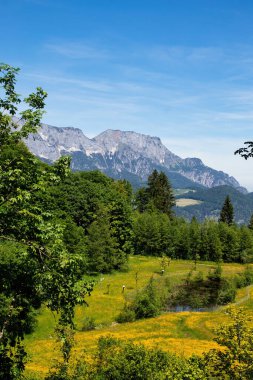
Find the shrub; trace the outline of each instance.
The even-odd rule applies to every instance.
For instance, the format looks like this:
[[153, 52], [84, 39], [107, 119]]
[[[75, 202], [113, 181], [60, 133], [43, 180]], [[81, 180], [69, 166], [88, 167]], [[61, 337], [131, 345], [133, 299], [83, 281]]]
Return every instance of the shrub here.
[[95, 319], [92, 317], [86, 317], [83, 322], [83, 324], [81, 328], [81, 331], [90, 331], [95, 329], [96, 328]]
[[127, 380], [131, 379], [140, 380], [159, 380], [166, 378], [165, 372], [168, 367], [168, 355], [162, 351], [154, 349], [150, 350], [146, 349], [144, 346], [122, 341], [109, 337], [103, 337], [99, 339], [96, 369], [96, 379]]
[[236, 290], [234, 285], [232, 281], [226, 280], [223, 279], [222, 287], [221, 288], [218, 293], [217, 304], [220, 305], [224, 305], [234, 301], [235, 299], [236, 294]]
[[[154, 317], [160, 314], [160, 312], [165, 303], [166, 298], [164, 296], [164, 291], [163, 287], [158, 289], [156, 284], [152, 277], [147, 286], [142, 290], [137, 293], [134, 299], [130, 304], [126, 305], [122, 311], [117, 318], [117, 322], [122, 323], [127, 322], [131, 322], [137, 319], [147, 318]], [[166, 284], [163, 286], [167, 286]]]
[[149, 318], [157, 316], [160, 312], [160, 310], [158, 306], [148, 295], [149, 294], [142, 293], [144, 294], [139, 295], [135, 301], [134, 305], [134, 309], [136, 317], [136, 319], [147, 318]]
[[134, 310], [128, 305], [126, 305], [122, 311], [115, 320], [119, 323], [133, 322], [136, 318], [136, 315]]

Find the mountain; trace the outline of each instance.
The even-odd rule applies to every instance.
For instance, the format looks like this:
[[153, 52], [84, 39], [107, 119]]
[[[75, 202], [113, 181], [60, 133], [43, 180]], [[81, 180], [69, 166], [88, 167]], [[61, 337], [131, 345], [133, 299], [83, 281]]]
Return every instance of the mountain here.
[[178, 216], [181, 216], [190, 220], [194, 215], [199, 220], [203, 220], [206, 218], [210, 218], [218, 220], [220, 213], [222, 207], [226, 196], [229, 195], [234, 209], [234, 218], [237, 223], [242, 224], [248, 224], [251, 216], [253, 213], [253, 193], [243, 194], [241, 192], [230, 186], [225, 185], [223, 186], [219, 186], [209, 189], [207, 188], [197, 189], [193, 191], [184, 192], [176, 197], [178, 199], [199, 201], [199, 204], [195, 204], [182, 207], [175, 207], [175, 211]]
[[96, 137], [92, 139], [87, 138], [80, 129], [74, 128], [60, 128], [42, 124], [40, 130], [35, 134], [31, 134], [25, 142], [30, 150], [37, 156], [48, 162], [52, 162], [64, 155], [72, 155], [71, 168], [76, 171], [91, 170], [97, 169], [102, 171], [113, 178], [126, 178], [136, 187], [145, 182], [150, 173], [155, 169], [164, 171], [171, 181], [174, 188], [200, 188], [205, 187], [210, 188], [222, 185], [229, 185], [242, 192], [247, 192], [235, 179], [222, 171], [218, 171], [204, 165], [202, 161], [198, 158], [189, 158], [183, 159], [173, 153], [162, 144], [160, 138], [128, 131], [112, 130], [107, 130]]

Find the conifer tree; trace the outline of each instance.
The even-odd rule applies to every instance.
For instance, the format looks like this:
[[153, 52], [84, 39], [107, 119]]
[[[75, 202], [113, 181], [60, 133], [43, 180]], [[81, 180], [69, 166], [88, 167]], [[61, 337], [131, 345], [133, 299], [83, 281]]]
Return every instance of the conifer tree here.
[[173, 214], [172, 208], [175, 204], [175, 200], [172, 188], [170, 183], [165, 173], [161, 172], [160, 173], [155, 169], [148, 178], [148, 185], [146, 189], [140, 189], [137, 195], [137, 199], [138, 207], [140, 211], [150, 210], [154, 211], [157, 210], [168, 215], [171, 218]]
[[253, 230], [253, 214], [252, 214], [249, 222], [248, 227], [250, 230]]
[[234, 211], [232, 203], [228, 194], [227, 197], [226, 197], [222, 208], [220, 214], [219, 222], [223, 222], [229, 225], [232, 225], [234, 220]]

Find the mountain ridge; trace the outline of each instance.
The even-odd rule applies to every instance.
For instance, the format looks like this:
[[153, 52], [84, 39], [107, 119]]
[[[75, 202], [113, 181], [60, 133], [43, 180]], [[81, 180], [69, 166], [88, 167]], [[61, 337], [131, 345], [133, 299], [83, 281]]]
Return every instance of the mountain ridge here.
[[123, 172], [126, 179], [134, 177], [136, 182], [144, 183], [151, 172], [155, 169], [164, 171], [166, 175], [173, 178], [172, 183], [173, 187], [205, 187], [210, 188], [222, 185], [228, 185], [233, 187], [246, 194], [246, 189], [242, 188], [236, 179], [221, 171], [216, 170], [204, 165], [201, 159], [195, 157], [183, 159], [172, 152], [164, 145], [159, 137], [141, 134], [136, 132], [116, 130], [109, 129], [90, 139], [79, 128], [69, 127], [62, 128], [45, 124], [41, 124], [40, 128], [36, 134], [31, 134], [25, 142], [32, 153], [44, 160], [48, 162], [53, 162], [63, 155], [71, 155], [72, 159], [71, 165], [72, 169], [77, 171], [98, 169], [115, 178], [122, 178]]

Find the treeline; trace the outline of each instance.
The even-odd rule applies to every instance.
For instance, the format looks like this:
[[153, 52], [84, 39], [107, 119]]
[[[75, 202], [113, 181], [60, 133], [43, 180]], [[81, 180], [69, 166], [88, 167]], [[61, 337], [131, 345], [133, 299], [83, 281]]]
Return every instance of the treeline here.
[[59, 184], [50, 187], [47, 192], [46, 198], [44, 194], [39, 195], [37, 200], [39, 205], [46, 208], [54, 215], [56, 220], [64, 226], [63, 239], [67, 249], [71, 253], [76, 253], [85, 258], [85, 272], [110, 272], [114, 270], [122, 269], [126, 268], [128, 255], [133, 253], [132, 236], [133, 232], [132, 223], [132, 215], [131, 198], [132, 200], [131, 186], [125, 181], [115, 181], [106, 176], [98, 171], [86, 172], [70, 173], [68, 177]]
[[240, 226], [233, 223], [233, 213], [231, 201], [227, 197], [220, 213], [220, 222], [206, 219], [202, 224], [193, 218], [190, 222], [173, 214], [173, 207], [175, 203], [173, 192], [168, 179], [164, 173], [159, 173], [155, 170], [149, 178], [147, 187], [139, 190], [134, 195], [130, 183], [126, 181], [116, 181], [97, 171], [71, 173], [61, 183], [49, 187], [46, 192], [37, 195], [38, 207], [45, 209], [54, 215], [55, 220], [63, 226], [64, 230], [63, 237], [68, 252], [82, 255], [85, 260], [85, 271], [94, 272], [110, 272], [114, 270], [123, 270], [127, 268], [127, 259], [129, 254], [136, 254], [158, 256], [165, 255], [175, 259], [199, 260], [250, 263], [253, 259], [253, 230], [244, 225]]
[[164, 254], [175, 259], [206, 260], [211, 261], [240, 262], [244, 263], [253, 261], [253, 233], [251, 229], [246, 226], [229, 225], [223, 222], [216, 222], [211, 220], [207, 220], [200, 224], [194, 217], [190, 223], [180, 218], [169, 219], [167, 215], [154, 212], [136, 213], [133, 225], [133, 237], [134, 252], [144, 255], [162, 256]]

